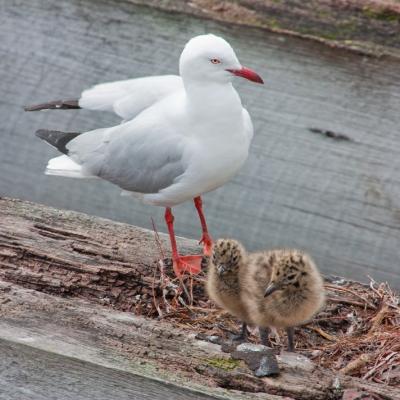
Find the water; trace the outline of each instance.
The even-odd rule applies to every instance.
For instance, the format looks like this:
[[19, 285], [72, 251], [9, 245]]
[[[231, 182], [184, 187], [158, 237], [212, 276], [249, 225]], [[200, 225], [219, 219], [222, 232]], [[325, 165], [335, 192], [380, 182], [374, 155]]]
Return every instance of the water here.
[[[0, 112], [2, 123], [0, 129], [0, 195], [21, 198], [61, 208], [71, 209], [151, 228], [151, 217], [155, 218], [159, 230], [164, 231], [163, 210], [120, 196], [120, 190], [105, 182], [73, 180], [42, 175], [48, 159], [58, 153], [33, 136], [37, 128], [83, 131], [119, 123], [112, 114], [81, 111], [23, 113], [22, 105], [61, 98], [75, 98], [84, 89], [96, 83], [155, 74], [176, 73], [179, 54], [186, 41], [194, 35], [211, 32], [224, 36], [234, 47], [241, 62], [257, 71], [266, 80], [264, 86], [237, 79], [235, 84], [253, 119], [256, 132], [249, 160], [238, 176], [225, 186], [205, 196], [204, 201], [210, 229], [214, 237], [231, 236], [242, 240], [249, 249], [296, 246], [311, 252], [323, 271], [366, 281], [368, 275], [400, 287], [399, 257], [400, 219], [399, 149], [400, 101], [399, 64], [393, 61], [371, 59], [310, 42], [247, 28], [231, 27], [218, 23], [108, 0], [30, 0], [0, 0]], [[197, 239], [200, 235], [199, 223], [193, 205], [188, 203], [175, 208], [177, 234]], [[351, 141], [339, 141], [311, 132], [309, 128], [328, 130], [347, 135]]]

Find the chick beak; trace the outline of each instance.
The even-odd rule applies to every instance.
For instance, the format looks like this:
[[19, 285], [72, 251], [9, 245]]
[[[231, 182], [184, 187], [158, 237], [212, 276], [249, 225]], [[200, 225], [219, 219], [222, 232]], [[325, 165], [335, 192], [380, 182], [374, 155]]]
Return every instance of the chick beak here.
[[239, 69], [227, 69], [225, 70], [229, 72], [236, 76], [242, 77], [248, 80], [258, 83], [262, 84], [264, 83], [262, 78], [254, 71], [249, 68], [245, 67], [243, 67]]
[[273, 293], [280, 288], [279, 287], [276, 283], [271, 283], [266, 289], [264, 293], [264, 297], [267, 297]]

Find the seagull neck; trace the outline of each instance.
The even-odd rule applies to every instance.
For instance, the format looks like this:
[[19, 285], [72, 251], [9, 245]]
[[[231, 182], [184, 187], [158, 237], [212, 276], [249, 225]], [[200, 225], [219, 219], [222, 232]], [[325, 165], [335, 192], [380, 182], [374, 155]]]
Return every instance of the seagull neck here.
[[231, 82], [207, 82], [206, 84], [195, 81], [190, 82], [184, 82], [184, 86], [189, 104], [193, 104], [197, 107], [207, 107], [209, 110], [212, 106], [219, 112], [223, 108], [229, 109], [233, 112], [237, 112], [238, 109], [242, 110], [242, 106], [240, 98], [233, 86]]

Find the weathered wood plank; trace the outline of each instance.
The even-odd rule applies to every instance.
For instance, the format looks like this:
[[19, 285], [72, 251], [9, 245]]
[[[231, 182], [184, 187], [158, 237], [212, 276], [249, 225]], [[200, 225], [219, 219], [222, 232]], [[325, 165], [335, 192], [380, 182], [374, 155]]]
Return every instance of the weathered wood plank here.
[[[23, 114], [22, 105], [63, 97], [72, 98], [94, 83], [138, 76], [176, 72], [180, 50], [189, 37], [208, 31], [223, 35], [233, 44], [242, 63], [251, 66], [265, 78], [266, 86], [235, 82], [254, 120], [256, 133], [247, 165], [231, 183], [206, 197], [205, 206], [212, 234], [217, 237], [230, 235], [242, 240], [251, 249], [278, 246], [296, 246], [310, 251], [324, 271], [365, 281], [368, 273], [378, 280], [388, 280], [393, 286], [400, 287], [400, 277], [398, 268], [400, 227], [399, 209], [400, 135], [400, 92], [399, 63], [388, 60], [370, 59], [308, 42], [251, 29], [232, 28], [218, 23], [176, 14], [168, 14], [120, 1], [106, 0], [34, 0], [29, 1], [11, 0], [1, 2], [0, 23], [0, 82], [2, 123], [0, 129], [0, 194], [43, 202], [61, 208], [70, 208], [151, 228], [150, 217], [154, 216], [159, 227], [163, 231], [162, 210], [119, 197], [119, 190], [105, 183], [77, 181], [42, 176], [47, 159], [57, 153], [35, 138], [33, 132], [38, 128], [55, 128], [74, 131], [86, 130], [118, 123], [110, 114], [75, 111]], [[176, 208], [178, 234], [199, 238], [199, 226], [192, 204]], [[310, 132], [309, 127], [346, 135], [352, 140], [335, 140], [327, 135]]]
[[[151, 299], [154, 291], [159, 297], [159, 279], [155, 280], [155, 272], [159, 269], [157, 263], [163, 256], [159, 249], [153, 232], [132, 226], [79, 213], [59, 210], [22, 201], [0, 198], [0, 278], [32, 288], [56, 294], [77, 296], [116, 307], [121, 310], [134, 310], [137, 304], [152, 306]], [[178, 242], [183, 254], [202, 251], [194, 241], [180, 238]], [[169, 255], [169, 247], [166, 235], [161, 233], [160, 237], [165, 249], [165, 256]]]
[[[29, 391], [51, 389], [49, 378], [54, 378], [62, 371], [65, 376], [60, 382], [56, 399], [69, 398], [62, 396], [68, 383], [75, 390], [80, 389], [82, 380], [87, 381], [87, 391], [95, 385], [107, 391], [112, 383], [120, 390], [121, 395], [137, 393], [130, 384], [127, 373], [159, 380], [214, 396], [242, 400], [258, 398], [269, 400], [297, 399], [304, 400], [325, 400], [329, 398], [340, 398], [342, 391], [347, 388], [358, 388], [380, 396], [385, 399], [400, 400], [400, 393], [392, 388], [333, 373], [320, 367], [294, 364], [284, 351], [279, 358], [281, 374], [278, 378], [256, 378], [244, 364], [240, 364], [231, 369], [217, 368], [213, 360], [229, 359], [229, 355], [220, 351], [220, 346], [196, 340], [194, 332], [180, 329], [163, 320], [159, 321], [116, 311], [78, 299], [65, 299], [12, 285], [0, 281], [0, 349], [5, 351], [6, 356], [0, 358], [0, 381], [10, 383], [17, 379], [16, 368], [25, 377], [19, 389]], [[161, 390], [159, 385], [132, 377], [143, 388], [157, 396]], [[190, 398], [190, 394], [181, 389], [174, 389], [178, 398]], [[9, 344], [11, 342], [42, 350], [37, 352]], [[63, 363], [54, 371], [51, 367], [58, 361]], [[69, 368], [76, 369], [80, 374], [68, 373]], [[17, 395], [18, 391], [8, 388], [9, 393]], [[15, 355], [13, 348], [21, 352], [21, 356]], [[70, 360], [61, 357], [71, 357], [80, 361]], [[106, 368], [112, 369], [106, 378]], [[38, 364], [36, 370], [33, 369], [34, 362]], [[11, 369], [9, 362], [15, 359]], [[99, 373], [98, 378], [90, 376]], [[34, 378], [40, 378], [35, 385]]]
[[0, 364], [0, 400], [47, 400], [51, 399], [74, 400], [108, 400], [112, 399], [125, 400], [143, 400], [147, 399], [162, 400], [168, 399], [187, 400], [211, 400], [217, 398], [164, 383], [126, 372], [104, 367], [94, 364], [81, 361], [75, 358], [66, 357], [36, 349], [32, 347], [7, 341], [0, 340], [0, 351], [1, 355]]

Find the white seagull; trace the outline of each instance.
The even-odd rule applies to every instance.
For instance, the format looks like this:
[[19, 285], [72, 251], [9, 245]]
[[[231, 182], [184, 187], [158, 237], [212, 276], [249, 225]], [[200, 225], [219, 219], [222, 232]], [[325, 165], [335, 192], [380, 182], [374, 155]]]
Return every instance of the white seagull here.
[[200, 273], [202, 255], [181, 256], [178, 252], [173, 226], [174, 220], [171, 207], [193, 198], [202, 225], [202, 242], [205, 255], [210, 255], [212, 244], [202, 209], [201, 194], [208, 192], [226, 183], [241, 167], [247, 158], [253, 132], [251, 119], [232, 83], [233, 76], [239, 76], [258, 83], [263, 83], [261, 77], [252, 70], [241, 65], [232, 48], [223, 38], [210, 34], [193, 37], [186, 45], [180, 57], [179, 68], [180, 76], [170, 75], [139, 78], [97, 85], [83, 92], [79, 100], [56, 101], [24, 108], [28, 111], [78, 108], [113, 111], [125, 121], [114, 127], [97, 129], [83, 133], [54, 131], [41, 129], [36, 132], [37, 136], [57, 148], [63, 155], [49, 160], [46, 174], [78, 178], [101, 178], [120, 186], [125, 193], [140, 197], [144, 203], [166, 207], [165, 218], [171, 242], [174, 271], [178, 277], [184, 272]]

